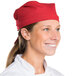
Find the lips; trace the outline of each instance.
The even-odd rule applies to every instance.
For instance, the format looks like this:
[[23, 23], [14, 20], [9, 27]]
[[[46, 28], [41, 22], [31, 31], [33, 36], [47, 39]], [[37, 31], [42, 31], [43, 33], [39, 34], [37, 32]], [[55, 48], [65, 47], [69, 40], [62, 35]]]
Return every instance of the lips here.
[[57, 45], [49, 45], [47, 46], [55, 47]]
[[45, 44], [44, 48], [51, 51], [51, 50], [55, 50], [56, 48], [56, 43], [45, 43]]
[[46, 43], [45, 44], [45, 45], [53, 47], [56, 47], [56, 44]]

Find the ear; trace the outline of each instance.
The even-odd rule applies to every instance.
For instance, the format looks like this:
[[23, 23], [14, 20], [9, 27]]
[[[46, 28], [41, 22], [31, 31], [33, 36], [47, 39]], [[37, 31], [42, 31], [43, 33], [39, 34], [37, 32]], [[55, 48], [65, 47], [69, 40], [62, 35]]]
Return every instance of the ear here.
[[24, 39], [29, 40], [30, 40], [30, 33], [26, 28], [22, 28], [21, 30], [21, 34]]

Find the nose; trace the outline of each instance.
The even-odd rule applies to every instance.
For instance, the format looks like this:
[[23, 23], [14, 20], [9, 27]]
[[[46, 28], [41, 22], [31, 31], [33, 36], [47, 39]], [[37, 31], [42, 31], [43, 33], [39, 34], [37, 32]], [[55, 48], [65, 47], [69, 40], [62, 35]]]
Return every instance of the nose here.
[[58, 40], [58, 37], [57, 32], [53, 31], [50, 33], [50, 39], [53, 40]]

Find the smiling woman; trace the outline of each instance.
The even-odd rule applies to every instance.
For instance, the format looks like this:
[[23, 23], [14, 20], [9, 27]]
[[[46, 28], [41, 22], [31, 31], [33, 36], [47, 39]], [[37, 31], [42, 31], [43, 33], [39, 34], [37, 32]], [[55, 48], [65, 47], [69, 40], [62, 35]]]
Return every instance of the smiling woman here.
[[7, 62], [6, 64], [6, 68], [0, 76], [64, 76], [61, 73], [50, 67], [49, 68], [45, 59], [45, 56], [50, 56], [54, 55], [55, 52], [57, 47], [60, 40], [60, 35], [59, 28], [60, 30], [59, 18], [57, 14], [56, 13], [55, 7], [55, 3], [40, 3], [36, 1], [30, 1], [26, 3], [16, 10], [14, 14], [14, 17], [16, 21], [17, 30], [19, 31], [18, 33], [18, 37], [14, 44], [14, 45], [8, 56]]
[[33, 49], [37, 51], [35, 51], [37, 54], [40, 53], [42, 57], [43, 54], [43, 57], [47, 55], [51, 55], [54, 54], [55, 51], [58, 44], [60, 40], [60, 34], [59, 30], [56, 30], [60, 28], [59, 26], [59, 22], [55, 20], [43, 20], [45, 21], [41, 21], [36, 24], [33, 28], [32, 32], [30, 34], [31, 39], [30, 37], [30, 44], [32, 45], [29, 45], [33, 47], [31, 48], [35, 48]]

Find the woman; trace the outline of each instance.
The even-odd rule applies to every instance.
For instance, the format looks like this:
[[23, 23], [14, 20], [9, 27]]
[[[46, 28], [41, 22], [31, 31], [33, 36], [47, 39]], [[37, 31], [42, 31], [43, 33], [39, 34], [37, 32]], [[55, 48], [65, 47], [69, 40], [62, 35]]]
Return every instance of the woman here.
[[15, 42], [14, 46], [10, 52], [8, 57], [6, 67], [7, 67], [0, 76], [64, 76], [61, 73], [52, 68], [48, 66], [47, 65], [45, 58], [45, 56], [52, 56], [54, 54], [58, 44], [60, 40], [60, 35], [59, 28], [60, 30], [59, 18], [56, 12], [55, 8], [55, 4], [53, 3], [40, 3], [36, 1], [30, 1], [26, 3], [16, 10], [14, 14], [14, 17], [16, 21], [17, 30], [19, 31], [18, 33], [18, 37], [16, 41]]

